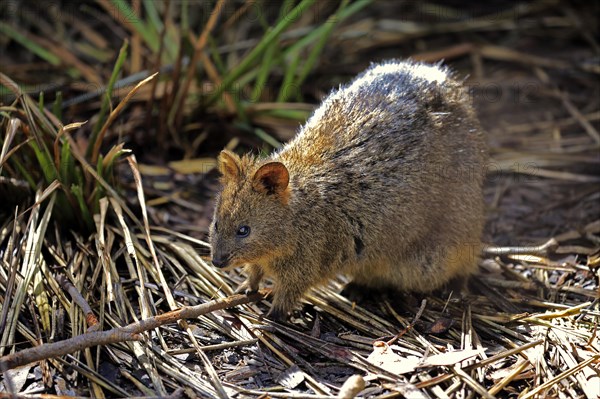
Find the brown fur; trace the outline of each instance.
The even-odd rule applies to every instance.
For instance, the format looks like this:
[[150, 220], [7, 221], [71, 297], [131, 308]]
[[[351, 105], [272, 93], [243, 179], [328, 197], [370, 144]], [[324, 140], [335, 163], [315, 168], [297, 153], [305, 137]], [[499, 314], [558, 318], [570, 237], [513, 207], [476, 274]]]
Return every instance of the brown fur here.
[[[247, 155], [241, 157], [224, 150], [218, 160], [224, 186], [218, 199], [211, 231], [213, 260], [224, 267], [245, 266], [248, 278], [242, 289], [256, 290], [264, 274], [275, 279], [273, 305], [270, 316], [284, 318], [309, 288], [342, 273], [350, 275], [356, 284], [377, 288], [390, 286], [405, 291], [427, 292], [438, 288], [454, 279], [466, 277], [475, 270], [483, 221], [482, 183], [486, 159], [485, 145], [481, 129], [462, 87], [446, 68], [417, 63], [393, 61], [372, 66], [352, 82], [329, 95], [293, 140], [278, 152], [263, 160]], [[248, 237], [235, 236], [240, 226], [250, 226]]]

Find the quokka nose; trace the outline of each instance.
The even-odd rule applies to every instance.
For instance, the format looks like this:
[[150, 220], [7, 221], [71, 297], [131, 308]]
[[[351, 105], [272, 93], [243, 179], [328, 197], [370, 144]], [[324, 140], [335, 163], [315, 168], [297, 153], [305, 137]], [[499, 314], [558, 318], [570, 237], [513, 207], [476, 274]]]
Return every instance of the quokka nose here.
[[226, 257], [220, 258], [213, 257], [212, 260], [212, 264], [217, 267], [220, 268], [226, 267], [229, 262], [227, 258]]

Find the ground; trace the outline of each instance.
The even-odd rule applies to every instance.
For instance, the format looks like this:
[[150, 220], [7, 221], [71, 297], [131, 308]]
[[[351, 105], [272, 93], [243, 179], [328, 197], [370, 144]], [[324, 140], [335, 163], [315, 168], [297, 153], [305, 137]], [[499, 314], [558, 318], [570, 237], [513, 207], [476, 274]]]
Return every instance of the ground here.
[[[597, 339], [600, 253], [600, 133], [600, 53], [596, 3], [543, 1], [527, 3], [488, 2], [478, 5], [456, 1], [444, 4], [380, 1], [337, 24], [310, 76], [299, 89], [303, 100], [293, 106], [306, 115], [330, 89], [351, 78], [376, 60], [405, 57], [447, 64], [463, 77], [488, 139], [491, 156], [485, 190], [487, 212], [484, 242], [488, 244], [467, 295], [443, 292], [425, 296], [386, 294], [356, 304], [339, 295], [343, 279], [311, 292], [287, 323], [274, 323], [260, 318], [269, 310], [269, 300], [205, 314], [181, 324], [167, 323], [139, 342], [116, 343], [29, 365], [21, 379], [15, 371], [12, 391], [86, 396], [207, 397], [332, 397], [351, 375], [360, 374], [366, 382], [360, 397], [468, 398], [473, 397], [598, 397], [600, 346]], [[16, 351], [38, 344], [79, 336], [87, 327], [69, 291], [54, 283], [56, 273], [68, 274], [106, 330], [166, 312], [175, 306], [196, 305], [230, 295], [243, 279], [239, 270], [220, 272], [208, 264], [207, 232], [218, 182], [213, 160], [223, 145], [240, 152], [272, 150], [265, 138], [245, 131], [234, 109], [187, 106], [180, 131], [163, 133], [174, 141], [160, 141], [163, 113], [153, 110], [157, 120], [146, 123], [147, 102], [139, 100], [126, 113], [127, 118], [106, 134], [108, 142], [124, 141], [136, 156], [142, 183], [133, 179], [131, 163], [122, 163], [118, 169], [125, 186], [121, 191], [139, 219], [143, 219], [135, 188], [143, 184], [150, 231], [131, 221], [99, 223], [98, 233], [61, 232], [60, 226], [49, 225], [38, 275], [49, 296], [47, 313], [32, 288], [19, 320], [17, 340], [2, 336], [2, 345]], [[35, 207], [13, 224], [14, 211], [1, 221], [0, 243], [2, 306], [19, 302], [8, 277], [27, 278], [26, 244], [35, 239], [27, 235], [26, 225], [43, 225], [43, 210]], [[272, 98], [247, 108], [246, 122], [280, 141], [290, 139], [301, 122], [272, 116], [293, 101], [261, 113], [257, 109], [276, 100]], [[6, 56], [13, 57], [2, 72], [21, 82], [36, 78], [29, 70], [37, 65], [12, 42], [3, 42]], [[65, 109], [63, 123], [92, 118], [99, 105], [86, 103]], [[304, 15], [303, 24], [329, 9], [323, 5]], [[184, 159], [200, 162], [189, 172], [175, 162]], [[116, 35], [128, 36], [127, 25], [122, 21], [114, 24]], [[11, 234], [24, 246], [22, 251], [11, 252]], [[230, 43], [240, 39], [237, 32], [224, 32]], [[119, 208], [110, 202], [107, 221]], [[286, 78], [275, 72], [273, 88]], [[156, 263], [149, 254], [152, 245], [157, 253]], [[114, 283], [113, 299], [105, 279]], [[9, 132], [7, 117], [3, 116], [3, 130]], [[73, 134], [80, 143], [89, 136]], [[11, 390], [5, 374], [4, 390]], [[151, 246], [144, 233], [152, 232]], [[135, 248], [136, 258], [126, 249]]]

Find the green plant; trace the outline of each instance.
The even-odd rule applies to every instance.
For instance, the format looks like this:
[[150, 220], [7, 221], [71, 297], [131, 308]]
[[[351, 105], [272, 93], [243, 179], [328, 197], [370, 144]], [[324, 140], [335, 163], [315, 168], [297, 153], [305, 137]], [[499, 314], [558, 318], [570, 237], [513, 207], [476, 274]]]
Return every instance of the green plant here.
[[[0, 72], [0, 83], [11, 90], [17, 99], [11, 106], [3, 108], [0, 114], [0, 125], [6, 133], [0, 140], [2, 148], [0, 159], [0, 175], [26, 181], [32, 189], [55, 187], [60, 188], [57, 193], [53, 217], [67, 226], [77, 226], [91, 232], [94, 228], [93, 215], [98, 212], [100, 199], [108, 193], [115, 197], [118, 181], [115, 177], [115, 165], [128, 151], [122, 143], [113, 145], [104, 155], [100, 151], [102, 140], [107, 129], [137, 90], [156, 75], [151, 76], [137, 85], [106, 118], [106, 113], [110, 106], [108, 94], [98, 115], [98, 121], [87, 146], [86, 157], [83, 146], [73, 139], [71, 133], [82, 127], [87, 122], [75, 122], [64, 126], [55, 115], [44, 108], [42, 100], [37, 104], [30, 96], [24, 93], [15, 82]], [[108, 87], [110, 94], [128, 48], [125, 42]], [[53, 110], [60, 110], [56, 105]]]

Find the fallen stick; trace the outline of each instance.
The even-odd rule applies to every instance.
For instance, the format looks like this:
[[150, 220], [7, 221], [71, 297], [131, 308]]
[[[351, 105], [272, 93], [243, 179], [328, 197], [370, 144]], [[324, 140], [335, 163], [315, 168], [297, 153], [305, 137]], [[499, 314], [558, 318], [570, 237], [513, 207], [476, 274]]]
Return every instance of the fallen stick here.
[[140, 334], [166, 324], [174, 323], [182, 319], [191, 319], [218, 310], [258, 301], [264, 298], [264, 293], [253, 293], [246, 295], [239, 294], [197, 305], [184, 307], [121, 327], [117, 327], [106, 331], [88, 332], [66, 340], [44, 344], [0, 357], [0, 373], [33, 362], [65, 355], [87, 348], [99, 345], [104, 345], [141, 339]]
[[483, 248], [483, 254], [490, 256], [513, 255], [540, 255], [546, 254], [550, 251], [554, 250], [559, 244], [557, 240], [552, 238], [543, 244], [538, 246], [507, 247], [487, 246]]

